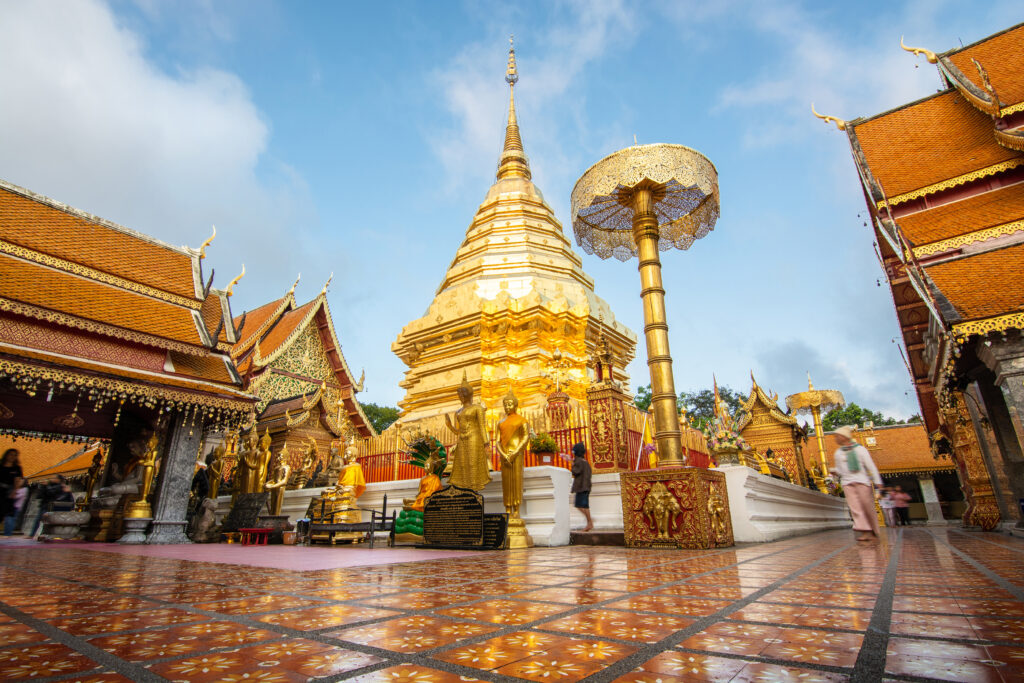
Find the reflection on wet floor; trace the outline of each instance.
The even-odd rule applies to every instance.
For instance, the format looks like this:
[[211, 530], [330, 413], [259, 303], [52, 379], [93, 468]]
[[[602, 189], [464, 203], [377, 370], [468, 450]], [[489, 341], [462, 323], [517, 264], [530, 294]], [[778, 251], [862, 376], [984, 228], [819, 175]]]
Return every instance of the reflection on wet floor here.
[[878, 544], [855, 543], [850, 532], [830, 532], [772, 543], [718, 551], [665, 551], [586, 546], [490, 553], [395, 564], [298, 571], [101, 552], [83, 546], [0, 547], [0, 681], [44, 677], [52, 680], [301, 681], [319, 678], [378, 681], [534, 680], [539, 681], [707, 681], [846, 680], [856, 670], [870, 680], [1024, 681], [1024, 540], [944, 528], [893, 530]]

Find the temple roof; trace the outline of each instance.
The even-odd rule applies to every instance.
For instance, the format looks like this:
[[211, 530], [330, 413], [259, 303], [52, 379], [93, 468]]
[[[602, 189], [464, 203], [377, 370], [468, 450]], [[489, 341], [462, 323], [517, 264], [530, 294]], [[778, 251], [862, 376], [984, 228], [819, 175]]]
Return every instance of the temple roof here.
[[194, 266], [199, 254], [163, 243], [155, 239], [0, 180], [0, 235], [4, 241], [44, 254], [134, 282], [177, 296], [195, 299], [201, 289], [196, 283]]
[[873, 175], [888, 200], [892, 202], [910, 193], [974, 173], [984, 173], [1000, 164], [1019, 158], [1019, 153], [1001, 146], [993, 137], [993, 124], [991, 118], [971, 105], [955, 90], [948, 90], [863, 121], [850, 124]]
[[[262, 305], [245, 314], [244, 324], [240, 331], [240, 340], [232, 348], [231, 353], [247, 386], [260, 396], [263, 407], [260, 420], [277, 411], [282, 413], [285, 408], [277, 408], [283, 403], [298, 401], [295, 405], [300, 408], [304, 400], [303, 393], [327, 378], [329, 398], [319, 390], [315, 402], [320, 403], [326, 424], [336, 435], [341, 433], [336, 421], [336, 401], [343, 401], [346, 413], [361, 436], [370, 436], [376, 433], [355, 397], [355, 393], [360, 389], [341, 351], [326, 298], [326, 286], [316, 298], [300, 306], [295, 303], [294, 285], [285, 296]], [[293, 345], [311, 326], [319, 336], [332, 373], [330, 378], [314, 376], [318, 369], [311, 366], [304, 370], [309, 376], [300, 378], [293, 372], [286, 373], [300, 385], [306, 387], [286, 396], [271, 394], [264, 388], [266, 378], [278, 373], [274, 366], [282, 361]], [[236, 326], [243, 319], [240, 315], [235, 321]]]
[[[1024, 310], [1024, 243], [941, 262], [926, 268], [926, 272], [941, 293], [954, 307], [962, 320], [975, 320]], [[984, 287], [978, 287], [983, 281]]]
[[159, 395], [179, 406], [198, 403], [241, 411], [249, 401], [228, 356], [222, 353], [235, 338], [227, 292], [202, 286], [201, 251], [172, 246], [0, 180], [0, 319], [0, 359], [5, 373], [51, 380], [65, 367], [86, 386], [103, 387], [126, 396]]
[[984, 85], [972, 60], [977, 60], [985, 70], [990, 81], [1004, 107], [1015, 105], [1024, 101], [1024, 71], [1020, 67], [1021, 54], [1024, 54], [1024, 24], [1020, 24], [988, 37], [968, 46], [951, 50], [944, 54], [961, 72], [977, 85]]
[[0, 435], [0, 454], [10, 448], [16, 448], [19, 452], [19, 461], [26, 479], [34, 477], [39, 473], [83, 451], [85, 443], [67, 442], [58, 440], [48, 441], [32, 438], [20, 438], [14, 439], [10, 436]]
[[[931, 451], [928, 436], [924, 425], [919, 423], [889, 426], [877, 426], [872, 429], [858, 429], [855, 433], [855, 441], [867, 447], [876, 466], [882, 475], [917, 472], [947, 471], [955, 469], [953, 461], [947, 457], [937, 460]], [[832, 466], [832, 456], [838, 448], [834, 432], [826, 432], [823, 437], [830, 470]], [[871, 443], [871, 437], [876, 442]]]
[[756, 404], [760, 403], [763, 408], [778, 422], [788, 425], [797, 425], [797, 419], [779, 409], [777, 394], [769, 395], [757, 382], [751, 372], [752, 389], [740, 409], [744, 414], [737, 426], [737, 430], [741, 430], [748, 425], [751, 421]]
[[940, 205], [899, 218], [898, 222], [904, 234], [913, 247], [917, 247], [956, 237], [970, 231], [984, 229], [1018, 220], [1024, 216], [1024, 181], [1015, 184]]

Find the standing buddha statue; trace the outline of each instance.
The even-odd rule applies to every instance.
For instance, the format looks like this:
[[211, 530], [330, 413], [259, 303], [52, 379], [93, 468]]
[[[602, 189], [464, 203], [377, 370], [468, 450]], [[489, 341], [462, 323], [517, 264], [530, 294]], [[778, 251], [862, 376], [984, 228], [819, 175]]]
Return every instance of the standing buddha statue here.
[[269, 429], [266, 429], [264, 434], [259, 441], [259, 458], [256, 472], [253, 492], [263, 492], [268, 474], [268, 470], [272, 456], [270, 448], [272, 441], [269, 435]]
[[456, 390], [462, 403], [462, 408], [454, 414], [454, 425], [449, 414], [445, 414], [446, 426], [457, 434], [457, 443], [453, 450], [453, 459], [449, 484], [460, 487], [480, 491], [490, 482], [488, 449], [489, 441], [487, 434], [484, 406], [473, 402], [473, 391], [464, 371], [461, 386]]
[[217, 499], [218, 493], [223, 471], [224, 463], [225, 448], [223, 443], [215, 447], [208, 459], [207, 469], [207, 473], [209, 481], [209, 492], [208, 497], [213, 500]]
[[281, 514], [284, 492], [290, 476], [291, 469], [287, 462], [287, 445], [274, 459], [268, 473], [268, 478], [263, 488], [270, 494], [267, 503], [269, 514], [273, 516]]
[[503, 406], [506, 416], [498, 425], [499, 442], [497, 446], [501, 461], [502, 486], [504, 507], [508, 515], [508, 529], [509, 547], [514, 548], [532, 547], [533, 543], [520, 516], [520, 508], [523, 496], [523, 477], [525, 452], [529, 442], [529, 427], [525, 419], [517, 413], [518, 401], [510, 387], [508, 394], [503, 398]]

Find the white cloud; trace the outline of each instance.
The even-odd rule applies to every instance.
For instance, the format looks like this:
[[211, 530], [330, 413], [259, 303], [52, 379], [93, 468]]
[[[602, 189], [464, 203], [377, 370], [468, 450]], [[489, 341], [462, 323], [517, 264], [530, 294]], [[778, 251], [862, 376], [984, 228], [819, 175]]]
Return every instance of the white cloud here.
[[[517, 107], [527, 153], [531, 157], [533, 170], [551, 176], [568, 166], [565, 148], [557, 141], [565, 134], [564, 125], [575, 126], [575, 136], [589, 135], [583, 114], [587, 104], [579, 99], [568, 101], [565, 96], [572, 89], [574, 81], [587, 66], [618, 45], [631, 41], [635, 35], [637, 22], [632, 10], [621, 0], [575, 1], [557, 4], [569, 17], [517, 38], [517, 60], [522, 81], [517, 88]], [[507, 58], [504, 43], [510, 23], [490, 26], [487, 39], [467, 45], [448, 65], [436, 72], [446, 106], [455, 119], [455, 124], [427, 134], [445, 170], [449, 190], [493, 176], [500, 153], [508, 102], [507, 85], [502, 81]]]
[[249, 273], [270, 271], [275, 264], [292, 273], [299, 268], [288, 260], [304, 258], [299, 254], [274, 254], [268, 245], [286, 239], [288, 224], [303, 207], [303, 181], [282, 164], [259, 167], [266, 154], [270, 130], [242, 81], [236, 75], [212, 68], [161, 70], [145, 54], [146, 46], [138, 34], [119, 24], [108, 7], [97, 0], [70, 0], [60, 3], [0, 1], [0, 62], [0, 92], [4, 93], [0, 114], [0, 177], [173, 243], [199, 244], [215, 223], [221, 233], [210, 252], [210, 262], [223, 265], [216, 282], [223, 285], [246, 260]]

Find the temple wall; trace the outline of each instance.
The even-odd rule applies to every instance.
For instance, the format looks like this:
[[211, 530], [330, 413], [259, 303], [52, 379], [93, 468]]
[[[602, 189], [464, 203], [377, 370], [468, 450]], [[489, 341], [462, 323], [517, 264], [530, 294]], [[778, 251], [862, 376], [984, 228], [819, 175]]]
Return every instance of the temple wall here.
[[845, 499], [828, 495], [763, 475], [748, 467], [740, 465], [730, 465], [718, 468], [726, 477], [734, 538], [736, 542], [765, 542], [829, 529], [848, 528], [852, 526]]

